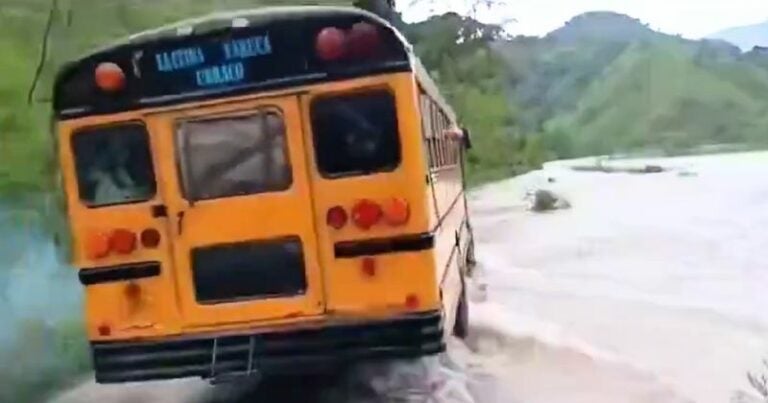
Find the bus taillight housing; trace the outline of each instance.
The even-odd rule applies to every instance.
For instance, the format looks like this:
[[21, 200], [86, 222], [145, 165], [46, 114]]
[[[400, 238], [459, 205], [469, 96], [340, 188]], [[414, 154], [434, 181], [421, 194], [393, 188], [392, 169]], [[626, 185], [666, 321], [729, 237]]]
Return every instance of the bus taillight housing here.
[[367, 230], [374, 226], [381, 220], [383, 213], [381, 206], [372, 200], [364, 199], [357, 202], [352, 209], [352, 220], [357, 227], [363, 230]]
[[327, 211], [326, 218], [327, 225], [337, 230], [339, 230], [345, 226], [348, 220], [348, 216], [346, 212], [343, 207], [339, 206], [334, 206]]
[[350, 29], [345, 30], [335, 27], [328, 27], [321, 29], [317, 36], [315, 46], [317, 57], [324, 61], [329, 62], [339, 61], [347, 59], [367, 59], [373, 57], [378, 53], [381, 43], [381, 36], [377, 27], [372, 24], [365, 22], [360, 22], [355, 24]]
[[321, 30], [316, 39], [316, 51], [317, 55], [321, 60], [328, 61], [333, 61], [338, 60], [344, 57], [346, 53], [346, 45], [347, 37], [345, 32], [339, 28], [329, 27]]
[[126, 77], [124, 72], [117, 64], [110, 62], [103, 62], [97, 66], [94, 72], [94, 79], [98, 88], [105, 92], [112, 93], [120, 91], [126, 86]]
[[396, 197], [388, 200], [382, 206], [384, 222], [392, 226], [400, 226], [404, 225], [408, 222], [410, 215], [410, 207], [408, 203], [405, 199]]
[[136, 234], [129, 230], [123, 229], [116, 229], [111, 233], [109, 241], [110, 250], [118, 254], [122, 254], [123, 255], [132, 253], [137, 248], [137, 239]]
[[376, 54], [381, 43], [379, 31], [374, 25], [364, 22], [353, 24], [347, 37], [348, 39], [348, 52], [350, 57], [361, 59], [370, 58]]
[[126, 255], [130, 254], [136, 250], [138, 242], [137, 235], [132, 231], [125, 229], [116, 229], [110, 232], [96, 232], [89, 235], [86, 242], [86, 254], [89, 259], [99, 259], [107, 257], [111, 252], [119, 255]]

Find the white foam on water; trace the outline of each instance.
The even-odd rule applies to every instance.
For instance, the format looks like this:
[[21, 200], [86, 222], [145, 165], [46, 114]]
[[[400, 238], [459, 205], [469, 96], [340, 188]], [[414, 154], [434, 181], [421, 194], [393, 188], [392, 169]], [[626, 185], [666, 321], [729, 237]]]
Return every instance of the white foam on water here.
[[[473, 218], [481, 242], [477, 254], [485, 266], [490, 300], [514, 316], [504, 333], [519, 332], [529, 318], [556, 325], [555, 329], [586, 344], [569, 346], [577, 351], [596, 347], [603, 360], [616, 358], [674, 388], [676, 393], [701, 403], [727, 402], [739, 390], [747, 387], [745, 372], [759, 369], [759, 359], [768, 352], [768, 254], [764, 253], [765, 230], [768, 226], [768, 153], [622, 162], [626, 165], [652, 163], [696, 173], [682, 177], [675, 172], [647, 175], [588, 173], [573, 173], [560, 163], [545, 171], [486, 187], [473, 197]], [[546, 214], [532, 214], [502, 205], [516, 205], [521, 189], [532, 183], [542, 183], [568, 198], [573, 208]], [[553, 343], [553, 330], [544, 328], [531, 337]], [[541, 179], [555, 176], [555, 184]]]

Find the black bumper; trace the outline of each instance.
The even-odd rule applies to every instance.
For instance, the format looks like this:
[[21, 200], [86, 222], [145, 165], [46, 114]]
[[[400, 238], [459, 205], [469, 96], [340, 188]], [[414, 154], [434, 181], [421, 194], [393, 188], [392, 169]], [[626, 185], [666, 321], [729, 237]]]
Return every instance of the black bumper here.
[[93, 342], [92, 347], [96, 381], [100, 383], [119, 383], [191, 377], [214, 379], [243, 375], [295, 374], [308, 372], [315, 368], [350, 363], [355, 361], [400, 358], [412, 358], [440, 353], [445, 350], [441, 316], [438, 312], [408, 316], [392, 320], [339, 325], [338, 324], [306, 329], [283, 330], [250, 334], [225, 335], [140, 342]]

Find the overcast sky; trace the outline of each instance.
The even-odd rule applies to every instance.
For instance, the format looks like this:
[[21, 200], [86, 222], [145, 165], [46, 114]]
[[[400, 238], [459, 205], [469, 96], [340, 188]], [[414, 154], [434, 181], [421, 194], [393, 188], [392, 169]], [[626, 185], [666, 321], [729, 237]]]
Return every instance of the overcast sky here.
[[[642, 20], [653, 28], [669, 34], [680, 34], [689, 38], [699, 38], [726, 28], [757, 23], [768, 20], [768, 0], [508, 0], [510, 5], [492, 13], [485, 11], [479, 13], [479, 19], [486, 22], [500, 22], [510, 19], [517, 20], [506, 25], [509, 32], [516, 34], [542, 35], [559, 27], [573, 16], [587, 11], [608, 10], [623, 13]], [[397, 0], [407, 22], [424, 19], [432, 13], [450, 11], [466, 12], [468, 0], [433, 0], [431, 6], [424, 5], [408, 6], [413, 0]]]

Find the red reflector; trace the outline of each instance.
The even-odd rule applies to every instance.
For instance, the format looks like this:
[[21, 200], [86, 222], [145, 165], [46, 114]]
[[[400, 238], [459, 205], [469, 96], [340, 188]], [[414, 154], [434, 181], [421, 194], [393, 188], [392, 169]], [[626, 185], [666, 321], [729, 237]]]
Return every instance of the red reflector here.
[[115, 252], [119, 254], [128, 254], [132, 252], [136, 249], [136, 245], [137, 241], [136, 236], [133, 232], [123, 229], [118, 229], [113, 231], [110, 240], [110, 249]]
[[333, 27], [323, 28], [318, 35], [316, 41], [316, 51], [319, 58], [325, 61], [332, 61], [340, 59], [345, 55], [346, 49], [346, 34], [340, 29]]
[[374, 258], [367, 257], [362, 260], [362, 270], [365, 275], [369, 277], [374, 277], [376, 274], [376, 262]]
[[109, 62], [105, 62], [98, 65], [95, 71], [95, 81], [97, 86], [102, 90], [108, 92], [116, 92], [123, 89], [125, 86], [125, 75], [122, 69], [117, 64]]
[[417, 295], [413, 294], [410, 294], [406, 296], [405, 304], [408, 309], [415, 309], [419, 307], [420, 303], [420, 301]]
[[378, 204], [370, 200], [364, 199], [356, 203], [352, 211], [352, 218], [354, 222], [360, 229], [367, 230], [377, 223], [378, 223], [382, 215], [382, 209]]
[[97, 328], [97, 330], [99, 335], [102, 336], [110, 336], [111, 334], [111, 328], [109, 325], [103, 324]]
[[335, 206], [328, 210], [326, 220], [327, 218], [327, 224], [331, 227], [338, 230], [344, 227], [348, 221], [348, 217], [346, 212], [343, 207], [339, 206]]
[[151, 229], [146, 229], [141, 232], [140, 236], [140, 240], [143, 247], [148, 248], [156, 248], [159, 244], [161, 239], [161, 235], [157, 230], [150, 228]]
[[361, 22], [353, 25], [350, 31], [348, 39], [348, 50], [351, 56], [357, 58], [368, 58], [377, 53], [380, 42], [379, 33], [376, 27], [369, 23]]

